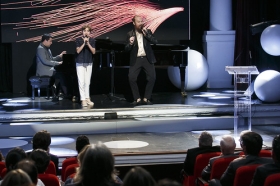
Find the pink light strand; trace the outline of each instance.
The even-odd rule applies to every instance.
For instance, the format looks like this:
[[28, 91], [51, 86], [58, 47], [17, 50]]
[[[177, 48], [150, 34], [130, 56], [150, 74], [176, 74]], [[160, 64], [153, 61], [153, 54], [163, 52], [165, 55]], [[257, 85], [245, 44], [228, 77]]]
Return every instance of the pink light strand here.
[[[72, 3], [67, 6], [38, 14], [33, 15], [29, 18], [25, 18], [25, 20], [30, 19], [32, 21], [15, 23], [16, 27], [15, 29], [22, 29], [26, 28], [31, 29], [37, 29], [51, 27], [56, 27], [60, 30], [51, 33], [54, 40], [66, 42], [75, 40], [76, 38], [80, 36], [80, 30], [83, 25], [87, 24], [91, 26], [93, 30], [92, 37], [96, 37], [109, 32], [131, 22], [132, 17], [135, 15], [139, 15], [145, 17], [145, 27], [151, 29], [154, 33], [160, 24], [171, 16], [183, 10], [183, 8], [171, 8], [162, 10], [161, 11], [157, 5], [146, 0], [87, 0], [82, 2]], [[42, 36], [38, 36], [19, 41], [19, 42], [24, 41], [30, 42], [31, 41], [39, 41]], [[56, 3], [60, 0], [44, 0], [46, 1], [37, 2], [37, 4]]]

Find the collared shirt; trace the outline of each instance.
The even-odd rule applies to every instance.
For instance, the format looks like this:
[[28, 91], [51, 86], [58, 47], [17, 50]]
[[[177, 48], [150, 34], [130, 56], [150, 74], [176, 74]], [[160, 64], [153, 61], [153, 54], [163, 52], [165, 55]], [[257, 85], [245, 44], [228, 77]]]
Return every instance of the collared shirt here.
[[136, 30], [136, 34], [138, 45], [138, 52], [137, 57], [144, 56], [146, 56], [145, 49], [144, 51], [143, 38], [143, 34], [142, 33], [138, 33]]

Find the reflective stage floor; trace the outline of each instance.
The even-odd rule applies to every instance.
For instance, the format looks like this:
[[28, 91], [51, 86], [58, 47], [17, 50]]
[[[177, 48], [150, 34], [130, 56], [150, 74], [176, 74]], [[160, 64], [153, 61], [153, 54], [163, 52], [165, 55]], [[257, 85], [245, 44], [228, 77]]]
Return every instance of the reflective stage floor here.
[[[197, 139], [200, 132], [205, 130], [211, 132], [214, 138], [214, 145], [218, 145], [220, 136], [224, 134], [234, 134], [233, 130], [234, 122], [234, 101], [232, 92], [229, 90], [209, 90], [205, 91], [189, 92], [187, 97], [182, 97], [180, 93], [175, 92], [153, 93], [153, 105], [142, 105], [134, 107], [127, 100], [106, 95], [92, 95], [91, 98], [94, 103], [94, 107], [90, 107], [82, 108], [79, 103], [75, 103], [70, 100], [65, 100], [54, 102], [43, 97], [32, 100], [24, 95], [8, 94], [1, 94], [0, 107], [0, 151], [5, 155], [12, 147], [19, 146], [27, 151], [32, 149], [31, 138], [36, 132], [44, 129], [49, 131], [52, 135], [51, 152], [59, 156], [61, 163], [65, 157], [76, 155], [75, 148], [75, 140], [78, 135], [83, 134], [88, 136], [92, 144], [96, 143], [100, 141], [106, 144], [112, 151], [116, 159], [116, 165], [120, 166], [125, 165], [177, 163], [179, 164], [183, 162], [188, 148], [192, 148], [198, 145]], [[257, 99], [252, 99], [252, 130], [258, 132], [263, 136], [264, 142], [264, 148], [270, 148], [272, 139], [275, 135], [280, 134], [280, 103], [263, 103]], [[240, 150], [239, 143], [236, 150]]]

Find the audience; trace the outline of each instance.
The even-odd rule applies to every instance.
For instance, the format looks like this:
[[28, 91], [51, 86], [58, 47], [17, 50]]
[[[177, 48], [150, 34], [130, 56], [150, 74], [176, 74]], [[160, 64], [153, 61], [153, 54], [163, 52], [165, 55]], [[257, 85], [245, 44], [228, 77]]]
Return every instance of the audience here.
[[47, 169], [49, 165], [50, 161], [50, 156], [45, 150], [41, 149], [38, 149], [34, 150], [30, 153], [29, 158], [35, 162], [35, 165], [37, 169], [38, 173], [39, 174], [43, 174]]
[[44, 149], [42, 150], [48, 151], [46, 152], [50, 155], [51, 161], [55, 164], [56, 168], [56, 173], [58, 173], [58, 158], [57, 156], [50, 153], [50, 149], [49, 147], [51, 143], [51, 135], [48, 131], [44, 130], [37, 132], [33, 137], [32, 144], [33, 142], [33, 150], [40, 149]]
[[280, 135], [275, 136], [272, 143], [272, 158], [274, 162], [274, 163], [265, 164], [260, 166], [257, 168], [251, 184], [251, 186], [263, 186], [266, 178], [271, 174], [280, 173]]
[[214, 157], [210, 159], [208, 164], [203, 170], [201, 176], [205, 181], [208, 181], [210, 178], [212, 167], [214, 161], [220, 158], [228, 157], [232, 157], [232, 156], [237, 158], [239, 156], [236, 154], [234, 154], [236, 146], [235, 139], [230, 135], [223, 135], [220, 142], [221, 155], [216, 157]]
[[110, 186], [121, 185], [114, 182], [114, 158], [111, 152], [104, 144], [100, 143], [96, 144], [98, 145], [93, 145], [88, 148], [85, 153], [83, 157], [83, 159], [81, 163], [81, 167], [78, 170], [74, 180], [74, 183], [68, 184], [66, 185], [77, 186], [90, 186], [95, 185]]
[[27, 158], [27, 156], [24, 150], [18, 147], [11, 149], [6, 156], [5, 163], [7, 169], [7, 173], [12, 170], [15, 169], [17, 163], [26, 158]]
[[149, 172], [144, 169], [145, 168], [139, 167], [135, 167], [131, 169], [130, 170], [125, 176], [123, 181], [123, 185], [121, 186], [156, 186], [156, 183], [154, 179]]
[[44, 186], [44, 183], [39, 179], [38, 178], [38, 172], [36, 167], [34, 161], [26, 159], [25, 159], [21, 161], [16, 165], [17, 170], [18, 169], [20, 169], [27, 173], [31, 180], [34, 185], [40, 186]]
[[20, 169], [14, 169], [16, 170], [11, 170], [5, 177], [1, 183], [1, 186], [34, 186], [34, 185], [31, 180], [27, 173]]
[[246, 165], [255, 164], [262, 164], [271, 163], [273, 159], [266, 158], [262, 158], [258, 156], [260, 151], [261, 151], [263, 143], [263, 139], [262, 138], [258, 133], [249, 131], [251, 132], [246, 132], [241, 134], [240, 139], [240, 145], [245, 155], [236, 159], [231, 162], [226, 170], [222, 176], [220, 180], [212, 179], [209, 183], [210, 186], [213, 185], [232, 186], [234, 182], [234, 179], [236, 171], [239, 167]]
[[194, 166], [196, 158], [199, 154], [214, 152], [220, 152], [220, 146], [212, 146], [213, 140], [212, 135], [209, 133], [205, 131], [201, 133], [199, 137], [199, 147], [188, 149], [186, 159], [185, 157], [184, 165], [184, 169], [185, 174], [189, 175], [193, 175], [194, 170]]
[[90, 145], [90, 143], [88, 137], [84, 135], [81, 135], [77, 137], [76, 142], [76, 150], [78, 154], [82, 151], [85, 146]]
[[181, 184], [176, 181], [168, 179], [161, 179], [163, 180], [159, 180], [157, 186], [182, 186], [182, 184]]
[[1, 151], [0, 152], [0, 161], [4, 161], [4, 157]]

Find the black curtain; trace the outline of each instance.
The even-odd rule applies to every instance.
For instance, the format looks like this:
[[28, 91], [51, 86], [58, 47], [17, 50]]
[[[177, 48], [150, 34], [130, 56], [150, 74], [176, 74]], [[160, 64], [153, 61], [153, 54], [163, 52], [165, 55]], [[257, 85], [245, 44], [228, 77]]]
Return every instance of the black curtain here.
[[11, 44], [9, 43], [1, 43], [1, 47], [0, 70], [0, 92], [12, 92], [12, 86], [13, 88], [12, 81], [12, 65]]
[[261, 72], [269, 69], [273, 70], [280, 71], [280, 57], [276, 56], [272, 56], [268, 54], [262, 49], [260, 41], [261, 32], [254, 35], [253, 36], [251, 31], [250, 26], [264, 21], [279, 20], [280, 16], [280, 5], [279, 0], [236, 0], [236, 18], [235, 16], [236, 23], [235, 27], [236, 31], [235, 46], [235, 57], [234, 66], [248, 66], [253, 65], [257, 66], [258, 70]]

